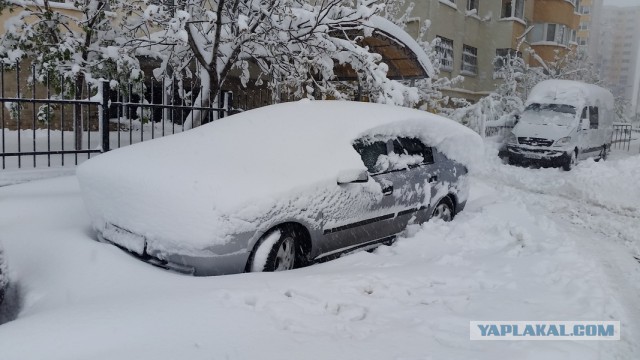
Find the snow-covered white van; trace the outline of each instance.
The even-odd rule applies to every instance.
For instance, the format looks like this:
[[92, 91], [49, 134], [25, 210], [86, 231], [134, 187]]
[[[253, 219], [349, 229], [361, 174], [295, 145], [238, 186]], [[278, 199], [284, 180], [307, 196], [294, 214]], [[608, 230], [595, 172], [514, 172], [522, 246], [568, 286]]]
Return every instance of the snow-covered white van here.
[[580, 160], [592, 157], [604, 160], [610, 147], [614, 116], [614, 100], [611, 92], [601, 87], [576, 81], [562, 80], [548, 80], [540, 83], [533, 88], [525, 104], [525, 109], [520, 115], [518, 122], [507, 140], [507, 146], [510, 164], [525, 164], [536, 163], [542, 165], [562, 166], [565, 170], [569, 170]]

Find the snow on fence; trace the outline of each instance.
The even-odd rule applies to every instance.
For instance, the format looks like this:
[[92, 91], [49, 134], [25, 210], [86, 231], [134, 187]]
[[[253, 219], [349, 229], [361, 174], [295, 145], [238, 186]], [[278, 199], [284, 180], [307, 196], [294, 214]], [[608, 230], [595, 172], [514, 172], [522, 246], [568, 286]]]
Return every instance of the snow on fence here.
[[[226, 116], [233, 107], [233, 95], [226, 91], [218, 97], [218, 107], [196, 105], [193, 99], [197, 97], [199, 88], [196, 84], [179, 84], [171, 80], [141, 82], [114, 86], [118, 83], [105, 81], [93, 86], [84, 83], [78, 86], [59, 76], [48, 76], [43, 79], [36, 77], [34, 69], [23, 71], [19, 65], [8, 66], [0, 63], [0, 153], [1, 169], [34, 168], [52, 168], [74, 166], [96, 154], [116, 148], [184, 131], [184, 122], [193, 110], [205, 113], [204, 123]], [[250, 107], [246, 98], [244, 106]]]

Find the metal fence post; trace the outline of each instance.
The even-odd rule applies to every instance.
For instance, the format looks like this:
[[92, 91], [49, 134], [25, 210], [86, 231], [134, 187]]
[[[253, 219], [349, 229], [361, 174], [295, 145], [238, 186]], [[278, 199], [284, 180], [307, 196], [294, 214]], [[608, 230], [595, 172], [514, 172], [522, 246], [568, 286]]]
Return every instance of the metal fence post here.
[[106, 152], [110, 151], [110, 141], [109, 134], [110, 136], [109, 121], [109, 110], [110, 90], [110, 86], [108, 81], [103, 81], [101, 85], [102, 87], [102, 95], [100, 108], [101, 117], [102, 139], [102, 152]]

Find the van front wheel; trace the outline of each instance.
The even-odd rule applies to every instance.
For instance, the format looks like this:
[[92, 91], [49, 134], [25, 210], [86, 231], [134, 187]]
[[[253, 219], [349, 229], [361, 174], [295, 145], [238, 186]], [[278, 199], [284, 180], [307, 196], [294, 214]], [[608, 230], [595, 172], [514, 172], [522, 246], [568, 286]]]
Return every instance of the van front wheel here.
[[601, 151], [600, 158], [601, 159], [604, 161], [606, 161], [608, 157], [609, 149], [610, 148], [606, 145], [604, 145]]
[[577, 153], [578, 152], [574, 151], [564, 164], [563, 167], [563, 168], [565, 171], [569, 171], [573, 169], [576, 165], [578, 161], [577, 158]]

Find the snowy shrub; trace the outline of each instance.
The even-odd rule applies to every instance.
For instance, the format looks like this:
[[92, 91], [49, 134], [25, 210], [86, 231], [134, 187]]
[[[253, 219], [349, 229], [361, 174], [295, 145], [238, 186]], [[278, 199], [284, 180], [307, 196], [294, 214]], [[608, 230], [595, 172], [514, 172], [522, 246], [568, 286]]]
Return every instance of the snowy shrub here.
[[45, 124], [47, 124], [51, 123], [54, 119], [55, 114], [55, 110], [58, 109], [56, 105], [43, 104], [38, 107], [38, 110], [36, 115], [38, 122]]
[[19, 115], [20, 113], [23, 109], [24, 108], [21, 103], [17, 102], [5, 102], [4, 104], [9, 113], [9, 115], [12, 120], [19, 121]]

